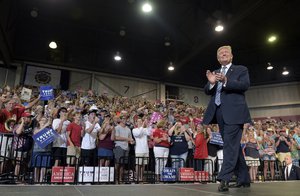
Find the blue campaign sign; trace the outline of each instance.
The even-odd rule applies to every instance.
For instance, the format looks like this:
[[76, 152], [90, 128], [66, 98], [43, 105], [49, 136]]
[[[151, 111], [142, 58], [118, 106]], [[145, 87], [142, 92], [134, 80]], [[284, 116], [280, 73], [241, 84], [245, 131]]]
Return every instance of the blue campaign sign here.
[[212, 132], [212, 134], [211, 132], [212, 136], [210, 140], [211, 145], [212, 144], [214, 144], [218, 145], [223, 146], [223, 142], [221, 134], [218, 132]]
[[161, 177], [161, 181], [176, 181], [176, 169], [171, 167], [166, 167], [164, 168], [163, 168]]
[[54, 89], [50, 86], [40, 86], [40, 93], [41, 97], [40, 100], [49, 100], [54, 99], [53, 90]]
[[59, 137], [58, 133], [54, 130], [50, 128], [45, 128], [43, 129], [34, 135], [32, 137], [39, 147], [44, 148], [51, 143], [58, 137]]

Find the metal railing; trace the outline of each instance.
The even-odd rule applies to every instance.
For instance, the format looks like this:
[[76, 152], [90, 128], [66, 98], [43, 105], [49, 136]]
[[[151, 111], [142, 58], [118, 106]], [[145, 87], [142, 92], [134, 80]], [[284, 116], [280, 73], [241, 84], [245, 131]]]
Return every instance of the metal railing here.
[[[0, 144], [1, 148], [0, 161], [0, 184], [21, 182], [26, 183], [52, 184], [51, 183], [63, 184], [67, 183], [72, 184], [84, 184], [89, 183], [93, 184], [114, 183], [150, 183], [199, 182], [203, 183], [212, 182], [216, 182], [216, 178], [224, 160], [198, 159], [190, 159], [186, 160], [179, 158], [170, 158], [158, 157], [154, 158], [129, 156], [130, 157], [121, 157], [117, 164], [114, 164], [114, 160], [110, 160], [110, 165], [107, 167], [100, 166], [104, 159], [111, 159], [111, 157], [90, 157], [60, 156], [53, 156], [51, 152], [42, 152], [36, 153], [32, 157], [32, 152], [21, 148], [17, 148], [18, 138], [11, 134], [0, 134]], [[274, 180], [278, 181], [283, 180], [283, 168], [286, 164], [278, 161], [247, 160], [248, 170], [253, 182], [258, 181], [270, 181]], [[64, 160], [57, 165], [54, 165], [56, 159]]]

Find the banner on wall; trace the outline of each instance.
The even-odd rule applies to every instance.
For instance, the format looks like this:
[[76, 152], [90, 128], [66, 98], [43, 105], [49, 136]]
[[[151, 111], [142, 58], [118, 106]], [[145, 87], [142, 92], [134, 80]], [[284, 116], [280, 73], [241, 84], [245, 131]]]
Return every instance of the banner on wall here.
[[47, 68], [28, 65], [27, 65], [24, 85], [40, 86], [45, 85], [50, 85], [54, 87], [54, 88], [58, 88], [60, 87], [61, 71], [61, 70]]

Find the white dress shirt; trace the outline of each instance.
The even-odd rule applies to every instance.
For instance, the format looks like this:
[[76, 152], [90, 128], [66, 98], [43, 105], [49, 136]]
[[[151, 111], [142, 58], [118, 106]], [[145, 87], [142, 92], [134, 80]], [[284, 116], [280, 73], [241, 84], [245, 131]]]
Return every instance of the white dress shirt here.
[[[286, 166], [284, 173], [286, 175], [284, 175], [286, 180], [289, 180], [286, 178], [290, 176], [290, 174], [292, 168], [292, 164], [290, 164]], [[288, 168], [288, 174], [286, 174], [287, 169], [286, 171], [286, 169]]]
[[[225, 74], [223, 75], [226, 75], [228, 70], [229, 70], [230, 66], [231, 68], [232, 63], [230, 63], [224, 66], [226, 67], [225, 70]], [[216, 84], [211, 85], [213, 84], [210, 84], [210, 88], [208, 89], [212, 89], [215, 85]], [[222, 85], [225, 87], [224, 85], [227, 85], [225, 84]], [[223, 67], [223, 66], [222, 65], [222, 67]]]

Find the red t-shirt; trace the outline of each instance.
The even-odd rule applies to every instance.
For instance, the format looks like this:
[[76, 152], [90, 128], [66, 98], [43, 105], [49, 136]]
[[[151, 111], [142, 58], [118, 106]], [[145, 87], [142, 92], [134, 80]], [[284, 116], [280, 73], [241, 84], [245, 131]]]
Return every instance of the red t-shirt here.
[[[166, 131], [164, 131], [160, 129], [155, 129], [157, 130], [154, 130], [153, 134], [153, 138], [157, 138], [162, 139], [164, 137], [169, 137]], [[167, 149], [170, 145], [169, 141], [162, 140], [161, 142], [157, 143], [156, 142], [154, 146], [159, 147], [167, 147]]]
[[189, 117], [185, 116], [181, 116], [180, 118], [180, 122], [184, 125], [184, 124], [188, 124], [190, 120]]
[[5, 109], [2, 109], [0, 112], [0, 133], [8, 133], [9, 131], [5, 129], [5, 122], [9, 119], [15, 116], [17, 123], [21, 117], [22, 113], [24, 113], [25, 109], [25, 107], [18, 105], [18, 106], [14, 108], [11, 112], [9, 112]]
[[[67, 131], [69, 135], [71, 141], [73, 142], [74, 146], [80, 147], [81, 145], [81, 136], [82, 126], [79, 125], [74, 122], [70, 123], [67, 127]], [[67, 146], [69, 146], [70, 145], [68, 141], [67, 142]]]
[[203, 133], [198, 133], [196, 136], [195, 140], [195, 144], [194, 159], [205, 159], [209, 156], [208, 155], [207, 143]]

